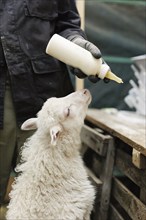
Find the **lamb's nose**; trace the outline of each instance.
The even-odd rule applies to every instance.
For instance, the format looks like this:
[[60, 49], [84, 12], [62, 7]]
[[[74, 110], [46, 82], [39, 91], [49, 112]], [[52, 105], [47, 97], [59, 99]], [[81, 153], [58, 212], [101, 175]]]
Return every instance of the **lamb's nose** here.
[[84, 93], [86, 95], [88, 92], [87, 88], [86, 90], [85, 88], [83, 91], [83, 95]]

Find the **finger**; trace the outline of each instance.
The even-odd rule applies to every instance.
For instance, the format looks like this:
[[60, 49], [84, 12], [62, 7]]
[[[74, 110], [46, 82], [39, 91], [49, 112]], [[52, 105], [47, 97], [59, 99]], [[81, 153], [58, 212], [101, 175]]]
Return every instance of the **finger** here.
[[104, 80], [103, 78], [104, 83], [109, 83], [110, 81], [111, 80], [105, 77]]
[[73, 42], [89, 51], [90, 53], [91, 51], [91, 53], [95, 58], [99, 59], [101, 57], [101, 53], [98, 47], [97, 47], [92, 43], [84, 39], [80, 38], [75, 38]]
[[78, 78], [83, 79], [87, 77], [87, 75], [83, 73], [80, 69], [75, 68], [74, 71], [74, 73]]
[[85, 49], [89, 51], [89, 53], [90, 51], [92, 55], [97, 59], [101, 58], [101, 53], [98, 47], [97, 47], [92, 43], [87, 41], [85, 44]]
[[88, 76], [89, 81], [91, 81], [92, 83], [96, 83], [101, 80], [100, 79], [100, 78], [94, 75], [89, 75], [91, 76]]

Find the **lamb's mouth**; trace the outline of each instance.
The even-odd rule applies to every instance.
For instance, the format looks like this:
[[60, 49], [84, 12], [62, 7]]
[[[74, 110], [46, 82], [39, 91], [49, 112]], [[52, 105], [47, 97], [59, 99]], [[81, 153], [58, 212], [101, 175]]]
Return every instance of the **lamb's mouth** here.
[[88, 89], [84, 89], [84, 94], [85, 94], [87, 98], [86, 103], [89, 105], [91, 103], [92, 97], [90, 91]]
[[92, 99], [91, 95], [89, 95], [89, 97], [87, 99], [86, 103], [89, 105], [91, 103]]

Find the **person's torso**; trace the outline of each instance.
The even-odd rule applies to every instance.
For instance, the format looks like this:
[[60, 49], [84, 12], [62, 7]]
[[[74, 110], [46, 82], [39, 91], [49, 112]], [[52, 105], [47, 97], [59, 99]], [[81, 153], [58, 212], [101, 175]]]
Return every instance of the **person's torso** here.
[[[58, 10], [57, 1], [53, 0], [18, 0], [20, 1], [12, 0], [0, 1], [0, 34], [2, 46], [0, 50], [0, 62], [6, 61], [10, 78], [13, 96], [17, 117], [22, 121], [29, 117], [33, 117], [40, 108], [46, 99], [53, 96], [61, 97], [73, 91], [73, 89], [67, 71], [66, 66], [57, 60], [45, 53], [45, 51], [48, 41], [55, 32], [56, 22], [58, 18]], [[1, 85], [2, 79], [0, 85], [0, 91], [1, 89]]]

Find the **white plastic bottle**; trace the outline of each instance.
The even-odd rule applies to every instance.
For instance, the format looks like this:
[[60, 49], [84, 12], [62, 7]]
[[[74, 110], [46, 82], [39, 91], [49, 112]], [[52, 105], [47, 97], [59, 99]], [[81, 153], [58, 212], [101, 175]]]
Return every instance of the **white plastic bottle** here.
[[110, 67], [106, 64], [102, 64], [102, 59], [98, 59], [94, 58], [90, 52], [85, 49], [66, 39], [57, 34], [54, 34], [50, 40], [48, 44], [46, 49], [46, 53], [67, 64], [71, 66], [79, 69], [84, 73], [89, 76], [90, 75], [98, 75], [99, 78], [104, 79], [105, 77], [114, 80], [119, 83], [120, 83], [124, 82], [118, 77], [110, 71]]

